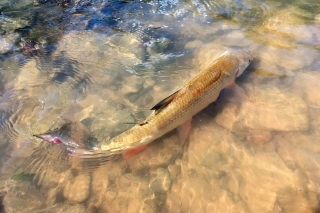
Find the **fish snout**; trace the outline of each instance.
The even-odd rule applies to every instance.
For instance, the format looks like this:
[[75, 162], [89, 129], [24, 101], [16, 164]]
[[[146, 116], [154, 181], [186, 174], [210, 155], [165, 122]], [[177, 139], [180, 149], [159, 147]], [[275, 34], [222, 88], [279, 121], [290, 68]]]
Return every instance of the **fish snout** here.
[[247, 49], [243, 50], [240, 50], [237, 55], [237, 57], [239, 61], [239, 71], [238, 69], [237, 76], [235, 77], [239, 77], [248, 66], [250, 64], [253, 59], [253, 54], [251, 50]]
[[244, 53], [245, 57], [249, 62], [250, 63], [253, 59], [253, 52], [251, 50], [247, 49], [248, 50], [244, 50]]

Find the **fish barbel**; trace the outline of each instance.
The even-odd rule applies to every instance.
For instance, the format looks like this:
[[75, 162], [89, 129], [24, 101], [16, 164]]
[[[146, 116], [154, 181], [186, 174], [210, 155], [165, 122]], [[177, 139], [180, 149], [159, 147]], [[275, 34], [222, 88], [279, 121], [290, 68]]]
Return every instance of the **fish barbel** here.
[[[129, 152], [128, 150], [138, 150], [142, 147], [158, 138], [179, 126], [182, 126], [184, 134], [188, 134], [190, 128], [190, 124], [192, 116], [196, 114], [218, 98], [221, 90], [228, 86], [233, 84], [236, 78], [242, 74], [252, 60], [252, 54], [250, 50], [237, 50], [233, 51], [226, 51], [217, 59], [211, 63], [211, 65], [183, 83], [176, 91], [166, 98], [162, 100], [152, 108], [153, 112], [148, 116], [144, 122], [137, 124], [130, 129], [112, 138], [108, 143], [95, 147], [91, 150], [78, 145], [74, 146], [69, 142], [58, 139], [61, 143], [69, 146], [69, 150], [75, 153], [79, 153], [84, 155], [101, 153], [100, 154], [110, 155]], [[46, 139], [40, 135], [37, 136], [49, 141], [48, 134]]]

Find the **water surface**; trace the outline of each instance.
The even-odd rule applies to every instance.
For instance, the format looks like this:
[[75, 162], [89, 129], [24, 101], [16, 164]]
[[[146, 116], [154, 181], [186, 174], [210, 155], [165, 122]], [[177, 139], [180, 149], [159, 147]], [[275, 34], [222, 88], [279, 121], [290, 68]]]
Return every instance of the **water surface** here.
[[[19, 1], [0, 1], [0, 163], [1, 211], [12, 212], [313, 212], [319, 211], [320, 119], [319, 73], [320, 17], [318, 13], [319, 4], [316, 0], [286, 2], [270, 1], [104, 1]], [[126, 160], [119, 156], [108, 161], [104, 159], [86, 160], [69, 157], [63, 147], [46, 143], [32, 136], [71, 121], [82, 122], [99, 141], [103, 142], [129, 128], [149, 115], [151, 107], [174, 91], [179, 84], [205, 67], [223, 52], [235, 48], [247, 48], [254, 52], [254, 61], [236, 83], [246, 91], [249, 100], [241, 103], [222, 97], [194, 117], [188, 142], [182, 143], [174, 130], [152, 143], [142, 152]]]

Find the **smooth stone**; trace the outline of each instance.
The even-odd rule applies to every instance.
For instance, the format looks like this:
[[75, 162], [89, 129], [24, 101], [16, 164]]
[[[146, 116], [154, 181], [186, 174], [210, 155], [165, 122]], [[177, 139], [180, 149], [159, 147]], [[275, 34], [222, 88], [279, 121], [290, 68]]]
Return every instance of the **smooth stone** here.
[[[217, 115], [216, 120], [217, 124], [229, 129], [237, 134], [247, 134], [246, 129], [269, 131], [305, 131], [309, 128], [308, 113], [307, 107], [304, 101], [300, 97], [284, 91], [280, 91], [278, 88], [267, 85], [260, 85], [252, 88], [247, 88], [246, 90], [249, 100], [245, 102], [240, 106], [230, 103], [225, 105], [221, 113]], [[231, 121], [228, 119], [234, 119]]]
[[144, 57], [144, 52], [142, 48], [141, 41], [139, 41], [139, 35], [132, 34], [128, 33], [129, 34], [125, 34], [121, 33], [123, 34], [117, 34], [110, 36], [107, 40], [108, 43], [119, 51], [125, 54], [133, 54], [135, 58], [136, 57], [142, 60]]
[[67, 183], [67, 185], [65, 186], [63, 194], [66, 199], [73, 203], [80, 203], [84, 201], [88, 198], [90, 190], [90, 176], [87, 174], [80, 174]]
[[271, 133], [269, 131], [257, 130], [249, 130], [249, 134], [246, 137], [246, 139], [250, 142], [258, 144], [262, 144], [270, 141], [271, 139]]
[[[108, 174], [111, 166], [110, 165], [110, 161], [108, 162], [103, 164], [103, 166], [99, 166], [93, 170], [91, 178], [91, 186], [90, 195], [87, 200], [86, 202], [87, 212], [94, 212], [100, 205], [101, 207], [104, 202], [112, 201], [116, 197], [117, 193], [107, 188], [109, 184], [109, 177], [105, 175]], [[89, 168], [90, 169], [94, 168], [93, 167], [93, 166]]]
[[203, 45], [203, 42], [200, 40], [194, 40], [189, 42], [185, 45], [186, 50], [187, 49], [192, 49], [190, 50], [195, 49]]
[[171, 164], [169, 165], [168, 166], [168, 170], [170, 174], [171, 179], [176, 179], [177, 175], [181, 174], [180, 173], [180, 167], [175, 164]]
[[294, 87], [293, 89], [304, 98], [310, 107], [313, 107], [320, 108], [320, 97], [319, 93], [317, 89], [320, 85], [320, 76], [319, 72], [315, 71], [313, 72], [300, 72], [295, 76]]
[[4, 38], [0, 36], [0, 54], [4, 54], [10, 52], [12, 50], [13, 46], [13, 44], [9, 39], [5, 38]]
[[106, 193], [106, 196], [107, 200], [111, 201], [115, 199], [117, 195], [118, 194], [114, 191], [109, 191], [109, 189]]
[[245, 47], [249, 46], [250, 42], [250, 41], [246, 39], [244, 32], [243, 32], [239, 30], [236, 30], [232, 31], [230, 33], [224, 34], [215, 40], [213, 41], [216, 43], [218, 43], [226, 46], [230, 46]]
[[279, 69], [283, 69], [289, 71], [300, 71], [305, 67], [309, 65], [319, 57], [319, 54], [317, 50], [312, 50], [305, 48], [299, 47], [292, 50], [280, 49], [279, 49], [272, 54], [273, 58], [273, 61], [278, 65]]
[[205, 155], [201, 162], [201, 165], [209, 169], [213, 167], [215, 163], [222, 161], [222, 157], [220, 153], [215, 151], [211, 151], [206, 155]]
[[220, 186], [221, 188], [226, 190], [234, 194], [239, 194], [239, 182], [241, 177], [234, 172], [230, 172], [232, 173], [228, 174], [220, 179]]

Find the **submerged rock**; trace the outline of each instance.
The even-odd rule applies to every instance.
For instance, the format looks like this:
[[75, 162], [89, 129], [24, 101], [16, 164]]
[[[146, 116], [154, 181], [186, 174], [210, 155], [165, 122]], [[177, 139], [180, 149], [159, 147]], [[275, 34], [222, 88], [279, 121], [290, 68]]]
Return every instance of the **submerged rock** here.
[[316, 212], [317, 210], [318, 202], [315, 196], [310, 195], [302, 191], [287, 187], [277, 193], [277, 197], [276, 204], [275, 208], [279, 209], [283, 212], [300, 212], [309, 213]]
[[33, 212], [39, 210], [43, 208], [45, 203], [45, 199], [42, 195], [40, 191], [35, 188], [30, 183], [24, 182], [26, 183], [16, 183], [17, 185], [9, 189], [3, 200], [3, 204], [5, 212], [10, 213], [18, 212], [25, 213]]
[[223, 108], [221, 113], [217, 115], [216, 122], [220, 125], [238, 134], [242, 135], [246, 129], [269, 131], [305, 131], [309, 128], [308, 117], [308, 111], [305, 102], [298, 96], [288, 92], [282, 91], [274, 87], [261, 85], [263, 86], [257, 86], [253, 88], [247, 88], [247, 92], [249, 100], [244, 102], [241, 106], [233, 103], [227, 103]]
[[0, 55], [3, 54], [7, 53], [11, 51], [13, 47], [13, 43], [9, 40], [10, 39], [4, 38], [0, 36]]
[[303, 26], [306, 22], [301, 15], [298, 7], [288, 7], [288, 8], [281, 10], [276, 11], [270, 14], [264, 21], [262, 25], [258, 25], [254, 26], [250, 32], [248, 33], [249, 37], [257, 42], [261, 43], [265, 45], [283, 48], [294, 48], [296, 45], [296, 39], [298, 38], [305, 37], [305, 35], [311, 33], [307, 31], [306, 32]]
[[313, 72], [300, 72], [296, 74], [294, 85], [294, 90], [304, 98], [310, 107], [313, 107], [320, 108], [320, 95], [317, 88], [319, 88], [320, 84], [320, 76], [319, 72], [315, 71]]
[[[117, 63], [130, 67], [134, 66], [136, 64], [141, 62], [139, 50], [138, 46], [138, 41], [131, 37], [123, 35], [115, 35], [110, 37], [106, 35], [99, 34], [92, 31], [76, 32], [78, 31], [72, 31], [67, 34], [63, 36], [59, 42], [56, 53], [62, 52], [66, 52], [68, 56], [81, 62], [85, 64], [95, 64], [96, 67], [101, 66], [101, 61], [104, 68], [108, 68]], [[122, 46], [117, 47], [121, 42], [125, 42], [125, 44], [121, 44]]]
[[67, 183], [64, 189], [64, 193], [63, 193], [66, 199], [67, 199], [71, 202], [76, 203], [80, 203], [84, 201], [88, 198], [90, 190], [90, 181], [91, 177], [87, 174], [81, 174], [71, 180]]

